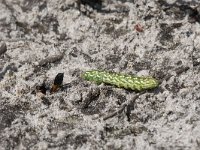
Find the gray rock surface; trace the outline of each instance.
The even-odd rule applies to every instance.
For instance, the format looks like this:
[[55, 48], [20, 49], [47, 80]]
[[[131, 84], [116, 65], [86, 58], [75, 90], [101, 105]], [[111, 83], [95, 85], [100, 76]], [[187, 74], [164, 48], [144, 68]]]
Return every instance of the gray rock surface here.
[[[7, 49], [0, 55], [0, 149], [18, 149], [22, 150], [31, 149], [57, 149], [61, 150], [70, 149], [135, 149], [139, 150], [150, 149], [178, 149], [191, 149], [200, 149], [200, 43], [200, 2], [196, 0], [95, 0], [48, 0], [0, 0], [0, 42], [6, 44]], [[152, 76], [160, 81], [159, 88], [141, 93], [126, 90], [103, 84], [96, 85], [79, 78], [82, 72], [94, 69], [98, 69], [139, 75]], [[48, 93], [57, 73], [64, 73], [63, 87], [53, 94]], [[43, 95], [34, 89], [45, 82], [47, 89], [47, 94]], [[142, 27], [143, 31], [138, 31], [137, 25]]]

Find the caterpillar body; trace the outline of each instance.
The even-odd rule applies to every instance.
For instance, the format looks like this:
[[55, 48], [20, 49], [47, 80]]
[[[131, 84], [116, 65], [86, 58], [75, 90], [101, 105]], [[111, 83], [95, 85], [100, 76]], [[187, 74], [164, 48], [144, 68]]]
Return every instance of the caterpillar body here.
[[159, 83], [157, 80], [152, 77], [140, 77], [132, 75], [123, 74], [119, 73], [116, 73], [104, 71], [93, 70], [91, 71], [86, 71], [86, 72], [82, 74], [82, 78], [86, 80], [96, 82], [94, 83], [99, 84], [104, 83], [114, 85], [120, 88], [130, 89], [133, 90], [140, 91], [144, 90], [151, 89], [158, 87]]

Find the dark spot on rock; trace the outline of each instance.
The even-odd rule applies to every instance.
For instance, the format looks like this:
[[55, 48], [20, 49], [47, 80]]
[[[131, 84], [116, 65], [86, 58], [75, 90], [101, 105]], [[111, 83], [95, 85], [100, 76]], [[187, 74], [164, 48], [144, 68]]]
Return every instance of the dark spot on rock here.
[[10, 73], [11, 73], [19, 71], [18, 70], [18, 69], [15, 65], [14, 63], [10, 63], [12, 64], [8, 64], [0, 73], [0, 81], [2, 79], [9, 69]]
[[153, 76], [157, 79], [161, 81], [166, 80], [168, 80], [172, 75], [171, 76], [168, 72], [167, 74], [166, 71], [155, 71]]
[[161, 31], [158, 36], [160, 37], [159, 40], [160, 38], [160, 43], [163, 45], [168, 45], [169, 43], [173, 43], [173, 38], [172, 33], [171, 33], [173, 29], [171, 27], [164, 23], [160, 24]]
[[120, 38], [119, 37], [124, 35], [128, 33], [128, 30], [124, 28], [120, 28], [115, 30], [114, 29], [113, 36], [114, 39]]
[[31, 149], [38, 141], [39, 140], [38, 135], [35, 130], [34, 128], [28, 127], [30, 128], [26, 128], [25, 132], [27, 133], [25, 134], [30, 136], [25, 136], [25, 138], [22, 134], [22, 139], [20, 141], [24, 147], [28, 148], [26, 149]]
[[[69, 149], [69, 147], [67, 146], [72, 145], [74, 144], [74, 140], [73, 136], [75, 135], [72, 134], [68, 134], [62, 138], [58, 141], [54, 142], [56, 141], [50, 140], [51, 139], [46, 140], [49, 144], [48, 143], [48, 148], [50, 148], [55, 149], [59, 147], [60, 148], [65, 149]], [[51, 141], [48, 141], [49, 140]]]
[[116, 24], [120, 24], [123, 20], [123, 18], [111, 18], [109, 19], [112, 23]]
[[188, 21], [191, 23], [199, 22], [200, 24], [200, 15], [198, 11], [197, 10], [197, 9], [189, 7], [191, 6], [186, 5], [182, 5], [180, 6], [179, 6], [181, 11], [182, 11], [186, 12], [189, 16], [188, 20], [189, 19]]
[[150, 14], [144, 17], [145, 22], [146, 21], [151, 19], [155, 17], [154, 16]]
[[47, 7], [47, 2], [45, 1], [40, 5], [39, 6], [39, 11], [41, 11]]
[[115, 130], [114, 127], [107, 124], [104, 126], [104, 131], [107, 133], [105, 134], [110, 133], [111, 133]]
[[65, 33], [61, 33], [59, 38], [57, 39], [62, 41], [64, 40], [67, 40], [68, 38], [67, 39], [67, 34]]
[[22, 22], [16, 21], [16, 25], [19, 30], [23, 32], [25, 33], [23, 34], [28, 34], [32, 31], [31, 30], [29, 26], [28, 23], [24, 22]]
[[156, 52], [164, 51], [168, 51], [168, 49], [163, 47], [164, 46], [156, 46], [155, 51], [156, 49]]
[[61, 99], [60, 97], [59, 102], [59, 108], [62, 110], [67, 110], [68, 109], [68, 105], [67, 104], [62, 97]]
[[100, 94], [100, 89], [98, 88], [94, 89], [93, 89], [90, 91], [89, 92], [84, 99], [83, 102], [82, 108], [84, 109], [89, 107], [90, 103], [92, 103], [92, 102], [97, 100], [99, 98]]
[[135, 106], [135, 100], [133, 100], [126, 106], [125, 113], [127, 117], [127, 120], [130, 121], [131, 121], [131, 111], [134, 110]]
[[80, 147], [87, 142], [87, 140], [89, 136], [90, 135], [83, 134], [81, 135], [77, 135], [74, 140], [75, 144], [74, 142], [75, 146], [75, 148]]
[[188, 17], [188, 21], [191, 23], [198, 22], [200, 23], [200, 15], [197, 9], [198, 8], [192, 8], [189, 3], [185, 2], [182, 2], [182, 4], [179, 4], [178, 1], [177, 1], [172, 4], [168, 4], [166, 1], [162, 0], [158, 0], [158, 5], [164, 10], [167, 15], [171, 16], [175, 16], [175, 19], [183, 20], [186, 15], [190, 16]]
[[48, 100], [50, 99], [45, 98], [44, 96], [42, 99], [42, 103], [47, 106], [50, 106], [51, 104], [52, 103]]
[[41, 84], [43, 85], [37, 86], [36, 87], [37, 92], [42, 92], [40, 93], [46, 94], [47, 89], [45, 83]]
[[21, 107], [21, 110], [26, 111], [30, 110], [30, 105], [32, 105], [28, 102], [20, 102], [19, 104], [20, 106], [18, 107]]
[[110, 35], [112, 35], [113, 31], [114, 33], [115, 28], [113, 24], [114, 23], [108, 22], [103, 23], [106, 25], [106, 26], [103, 31], [103, 33]]
[[71, 55], [73, 57], [77, 57], [79, 53], [79, 50], [75, 47], [73, 47], [71, 51], [70, 50], [69, 55]]
[[[62, 92], [63, 91], [67, 92], [67, 88], [68, 89], [72, 87], [72, 83], [65, 83], [67, 84], [63, 84], [60, 88]], [[74, 84], [73, 86], [75, 86]]]
[[135, 60], [138, 56], [132, 53], [128, 53], [127, 55], [126, 53], [125, 60], [126, 60], [130, 62], [134, 62]]
[[180, 65], [182, 65], [182, 61], [179, 61], [175, 64], [179, 66]]
[[30, 27], [35, 30], [39, 33], [42, 33], [47, 34], [48, 33], [48, 29], [47, 26], [43, 25], [38, 22], [34, 22], [34, 24]]
[[185, 72], [191, 68], [187, 66], [185, 67], [186, 66], [182, 66], [176, 69], [176, 74], [179, 75], [183, 73], [184, 72]]
[[0, 134], [6, 127], [10, 127], [12, 123], [15, 119], [17, 116], [17, 115], [21, 114], [19, 112], [21, 109], [21, 107], [16, 105], [17, 106], [5, 106], [1, 109], [0, 110]]
[[119, 13], [123, 13], [125, 18], [126, 15], [127, 16], [130, 10], [128, 9], [130, 8], [125, 5], [116, 5], [115, 7], [117, 12]]
[[187, 31], [186, 34], [187, 37], [190, 37], [193, 33], [193, 31]]
[[81, 53], [81, 54], [86, 61], [86, 62], [91, 63], [95, 61], [91, 58], [91, 56], [85, 53]]
[[195, 48], [194, 47], [192, 57], [193, 65], [194, 67], [198, 67], [200, 64], [200, 58], [199, 60], [200, 56], [199, 49]]
[[86, 108], [82, 108], [81, 111], [84, 115], [89, 115], [100, 114], [98, 113], [102, 112], [102, 110], [104, 110], [106, 105], [105, 102], [95, 102], [94, 104], [94, 102], [90, 104], [91, 105]]
[[47, 27], [49, 29], [47, 30], [51, 30], [54, 31], [57, 35], [59, 32], [58, 33], [58, 28], [59, 24], [58, 21], [56, 17], [52, 15], [48, 15], [46, 16], [41, 20], [42, 24], [43, 25]]
[[115, 97], [117, 97], [118, 101], [117, 100], [118, 105], [119, 105], [123, 104], [126, 100], [126, 96], [119, 94], [118, 95], [116, 92]]
[[74, 5], [69, 5], [71, 6], [66, 5], [62, 5], [60, 8], [61, 11], [63, 12], [68, 10], [72, 7], [74, 7]]
[[37, 6], [41, 1], [39, 0], [24, 0], [21, 7], [24, 12], [29, 11], [31, 11], [33, 7]]
[[21, 141], [22, 137], [21, 133], [20, 133], [16, 135], [13, 134], [9, 135], [9, 137], [7, 141], [9, 144], [9, 149], [14, 149], [18, 146]]
[[172, 29], [179, 28], [184, 24], [180, 23], [173, 23], [171, 26]]
[[83, 5], [87, 5], [93, 8], [93, 9], [100, 10], [101, 10], [102, 6], [102, 2], [104, 1], [100, 0], [91, 0], [93, 1], [89, 0], [79, 0], [77, 1], [78, 5], [82, 4]]
[[169, 115], [173, 115], [175, 113], [172, 111], [170, 111], [166, 114]]
[[148, 130], [149, 129], [144, 126], [139, 126], [141, 127], [133, 127], [130, 129], [131, 133], [135, 135], [136, 137], [139, 133], [140, 134], [143, 132], [147, 132]]
[[81, 70], [78, 68], [77, 68], [73, 70], [72, 75], [74, 77], [80, 77], [81, 73]]
[[30, 27], [35, 30], [39, 33], [43, 33], [46, 34], [50, 31], [54, 31], [57, 35], [59, 33], [58, 29], [59, 25], [58, 21], [56, 17], [52, 15], [46, 15], [46, 16], [42, 18], [40, 16], [39, 18], [39, 22], [34, 22], [34, 24]]
[[185, 87], [184, 84], [181, 84], [179, 83], [177, 78], [175, 78], [173, 84], [172, 85], [168, 85], [167, 83], [166, 88], [166, 89], [170, 91], [176, 95], [176, 93], [178, 93], [180, 89], [184, 88]]
[[108, 97], [112, 95], [113, 95], [114, 92], [112, 88], [108, 88], [108, 89], [102, 91], [102, 93], [106, 96], [104, 97]]
[[39, 61], [39, 66], [43, 67], [47, 66], [48, 68], [48, 64], [53, 63], [54, 63], [58, 62], [62, 60], [64, 56], [63, 54], [57, 54], [59, 55], [55, 55], [47, 57]]
[[120, 63], [119, 62], [121, 59], [122, 58], [118, 55], [112, 54], [107, 56], [106, 55], [106, 60], [108, 64], [110, 62], [114, 64], [116, 63]]
[[193, 61], [193, 66], [195, 67], [200, 65], [200, 61]]
[[139, 71], [143, 70], [147, 70], [147, 69], [151, 68], [151, 64], [150, 61], [146, 60], [142, 60], [144, 61], [136, 62], [134, 64], [134, 70]]

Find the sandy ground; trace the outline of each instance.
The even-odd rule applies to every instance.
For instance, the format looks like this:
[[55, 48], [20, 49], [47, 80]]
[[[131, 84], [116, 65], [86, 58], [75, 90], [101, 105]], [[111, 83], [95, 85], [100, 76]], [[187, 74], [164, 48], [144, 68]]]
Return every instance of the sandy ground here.
[[[0, 149], [18, 149], [22, 150], [31, 149], [37, 150], [54, 149], [62, 150], [71, 149], [108, 149], [127, 150], [131, 149], [142, 150], [158, 149], [189, 150], [200, 149], [200, 43], [200, 2], [193, 0], [115, 0], [62, 0], [0, 0], [0, 134]], [[135, 74], [139, 76], [152, 76], [159, 80], [160, 84], [158, 88], [140, 93], [103, 84], [97, 85], [81, 79], [79, 74], [92, 69], [104, 70], [130, 74]], [[54, 78], [59, 73], [64, 73], [63, 85], [57, 92], [50, 94], [49, 90], [54, 82]], [[36, 89], [44, 83], [47, 89], [46, 96]]]

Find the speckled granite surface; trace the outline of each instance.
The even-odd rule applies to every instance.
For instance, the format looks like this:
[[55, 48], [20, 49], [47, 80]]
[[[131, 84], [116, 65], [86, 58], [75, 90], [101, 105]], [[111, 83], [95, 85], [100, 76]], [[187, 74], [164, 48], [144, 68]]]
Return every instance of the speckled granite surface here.
[[[61, 1], [57, 0], [0, 0], [0, 123], [0, 149], [18, 149], [22, 150], [31, 149], [37, 150], [52, 149], [64, 150], [69, 149], [135, 149], [139, 150], [150, 149], [186, 149], [200, 149], [200, 47], [200, 2], [196, 0], [119, 0], [65, 0]], [[160, 81], [159, 88], [141, 93], [126, 90], [107, 85], [97, 85], [80, 79], [80, 73], [92, 69], [98, 69], [154, 77]], [[50, 94], [49, 90], [57, 73], [64, 73], [63, 86], [58, 92]], [[45, 82], [47, 89], [47, 94], [42, 96], [34, 89]], [[115, 115], [107, 117], [117, 111]], [[124, 107], [126, 103], [129, 107]]]

